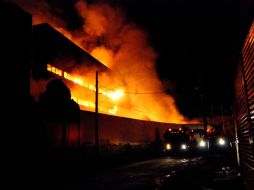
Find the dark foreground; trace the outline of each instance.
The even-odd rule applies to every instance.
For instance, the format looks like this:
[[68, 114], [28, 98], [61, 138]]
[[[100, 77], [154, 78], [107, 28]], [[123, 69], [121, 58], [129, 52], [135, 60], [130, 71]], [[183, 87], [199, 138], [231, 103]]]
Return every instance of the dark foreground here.
[[24, 155], [23, 159], [19, 160], [17, 166], [15, 174], [17, 184], [15, 189], [30, 190], [50, 189], [59, 190], [82, 190], [86, 189], [97, 190], [109, 190], [120, 189], [131, 190], [135, 189], [156, 190], [172, 189], [173, 190], [192, 189], [199, 190], [225, 190], [233, 189], [244, 190], [241, 176], [237, 165], [236, 158], [233, 152], [224, 152], [204, 154], [166, 155], [150, 154], [139, 152], [123, 152], [116, 155], [105, 156], [105, 155], [96, 156], [92, 154], [86, 154], [82, 151], [78, 150], [37, 153], [32, 154], [28, 156]]

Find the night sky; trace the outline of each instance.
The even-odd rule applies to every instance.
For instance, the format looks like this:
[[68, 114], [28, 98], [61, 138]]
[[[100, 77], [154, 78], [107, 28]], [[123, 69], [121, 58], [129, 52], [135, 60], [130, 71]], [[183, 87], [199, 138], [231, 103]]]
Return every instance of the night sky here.
[[205, 112], [207, 115], [220, 114], [222, 107], [225, 113], [230, 113], [234, 91], [233, 87], [235, 72], [244, 39], [248, 31], [253, 17], [254, 9], [254, 1], [248, 0], [241, 1], [231, 0], [220, 0], [206, 1], [196, 0], [192, 1], [186, 0], [175, 0], [171, 1], [161, 0], [124, 0], [120, 1], [113, 1], [121, 4], [126, 11], [128, 17], [148, 32], [150, 42], [152, 46], [159, 54], [158, 60], [156, 66], [160, 78], [163, 82], [167, 93], [174, 95], [177, 105], [182, 113], [190, 117], [197, 117], [202, 115], [202, 101], [201, 94], [203, 95]]

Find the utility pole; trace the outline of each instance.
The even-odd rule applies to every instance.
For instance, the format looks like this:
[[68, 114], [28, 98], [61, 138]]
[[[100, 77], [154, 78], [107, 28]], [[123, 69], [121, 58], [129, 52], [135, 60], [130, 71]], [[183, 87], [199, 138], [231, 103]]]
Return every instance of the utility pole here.
[[220, 108], [221, 108], [221, 112], [222, 126], [222, 131], [225, 132], [224, 118], [223, 109], [222, 104]]
[[206, 115], [205, 105], [204, 98], [204, 94], [203, 93], [201, 94], [202, 108], [203, 122], [204, 132], [206, 135], [207, 131], [207, 123], [208, 125]]
[[196, 89], [200, 97], [201, 105], [202, 118], [203, 122], [204, 135], [207, 136], [206, 134], [207, 132], [207, 126], [208, 124], [206, 115], [205, 102], [205, 95], [204, 86], [202, 82], [201, 84], [201, 77], [203, 76], [202, 74], [204, 73], [200, 73], [198, 79], [198, 86], [194, 89]]
[[95, 99], [95, 148], [96, 154], [98, 157], [99, 153], [99, 134], [98, 127], [99, 129], [98, 124], [98, 71], [96, 71], [96, 84]]
[[210, 121], [210, 125], [213, 126], [214, 124], [214, 109], [212, 104], [210, 107], [210, 112], [211, 112], [210, 116], [211, 114], [210, 118], [211, 117]]

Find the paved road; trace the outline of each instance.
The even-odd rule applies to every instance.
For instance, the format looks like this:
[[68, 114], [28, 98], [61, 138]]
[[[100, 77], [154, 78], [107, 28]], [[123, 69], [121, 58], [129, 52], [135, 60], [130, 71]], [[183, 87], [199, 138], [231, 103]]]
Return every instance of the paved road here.
[[175, 171], [200, 161], [202, 157], [193, 158], [189, 159], [181, 158], [177, 158], [165, 157], [163, 158], [156, 159], [145, 161], [139, 162], [117, 168], [108, 173], [105, 173], [99, 176], [90, 178], [86, 182], [84, 187], [91, 189], [96, 189], [103, 190], [107, 189], [114, 190], [112, 189], [125, 190], [144, 189], [149, 190], [149, 189], [153, 190], [157, 188], [160, 182], [160, 178], [165, 176], [169, 176], [174, 175]]
[[103, 159], [91, 162], [84, 161], [80, 160], [76, 162], [72, 161], [67, 164], [66, 160], [61, 162], [56, 159], [51, 163], [46, 162], [36, 163], [31, 170], [27, 170], [27, 175], [23, 177], [22, 184], [20, 189], [25, 190], [29, 189], [44, 190], [52, 189], [57, 190], [122, 190], [144, 190], [180, 190], [184, 189], [207, 190], [213, 190], [242, 189], [240, 178], [236, 176], [238, 171], [234, 170], [234, 165], [228, 158], [214, 155], [214, 156], [173, 157], [167, 156], [162, 156], [158, 158], [144, 161], [138, 161], [127, 164], [113, 165], [115, 166], [105, 164]]
[[233, 190], [231, 189], [243, 190], [244, 189], [242, 181], [242, 177], [241, 177], [236, 163], [232, 162], [232, 158], [222, 155], [212, 155], [204, 157], [199, 162], [195, 162], [188, 166], [183, 168], [179, 168], [176, 172], [174, 176], [170, 177], [164, 177], [160, 178], [160, 184], [157, 190], [187, 190], [185, 189], [192, 190]]
[[191, 166], [203, 162], [202, 157], [182, 158], [165, 157], [143, 161], [142, 161], [111, 168], [107, 168], [107, 167], [100, 169], [100, 165], [90, 166], [90, 168], [80, 167], [74, 163], [72, 166], [64, 166], [61, 164], [52, 166], [43, 166], [35, 172], [31, 178], [27, 180], [24, 189], [46, 189], [63, 190], [67, 189], [74, 190], [83, 190], [87, 189], [96, 190], [131, 190], [138, 189], [153, 190], [157, 189], [161, 186], [161, 182], [164, 180], [165, 176], [168, 178], [175, 175], [179, 171]]

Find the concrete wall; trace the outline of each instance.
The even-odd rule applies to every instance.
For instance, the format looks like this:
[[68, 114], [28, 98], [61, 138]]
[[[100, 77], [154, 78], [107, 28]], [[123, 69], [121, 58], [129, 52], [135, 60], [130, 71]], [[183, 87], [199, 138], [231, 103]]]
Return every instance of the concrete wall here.
[[[131, 143], [129, 144], [136, 143], [147, 143], [151, 142], [155, 140], [155, 132], [157, 127], [159, 129], [161, 138], [162, 138], [164, 133], [167, 129], [172, 128], [172, 129], [181, 127], [185, 124], [179, 124], [163, 123], [150, 121], [146, 121], [126, 118], [107, 115], [99, 114], [99, 139], [103, 142], [114, 144], [124, 143], [122, 144]], [[80, 132], [81, 139], [81, 143], [94, 143], [95, 135], [95, 113], [86, 111], [81, 111]], [[184, 125], [186, 126], [192, 128], [202, 128], [202, 125], [197, 124], [197, 125]]]

